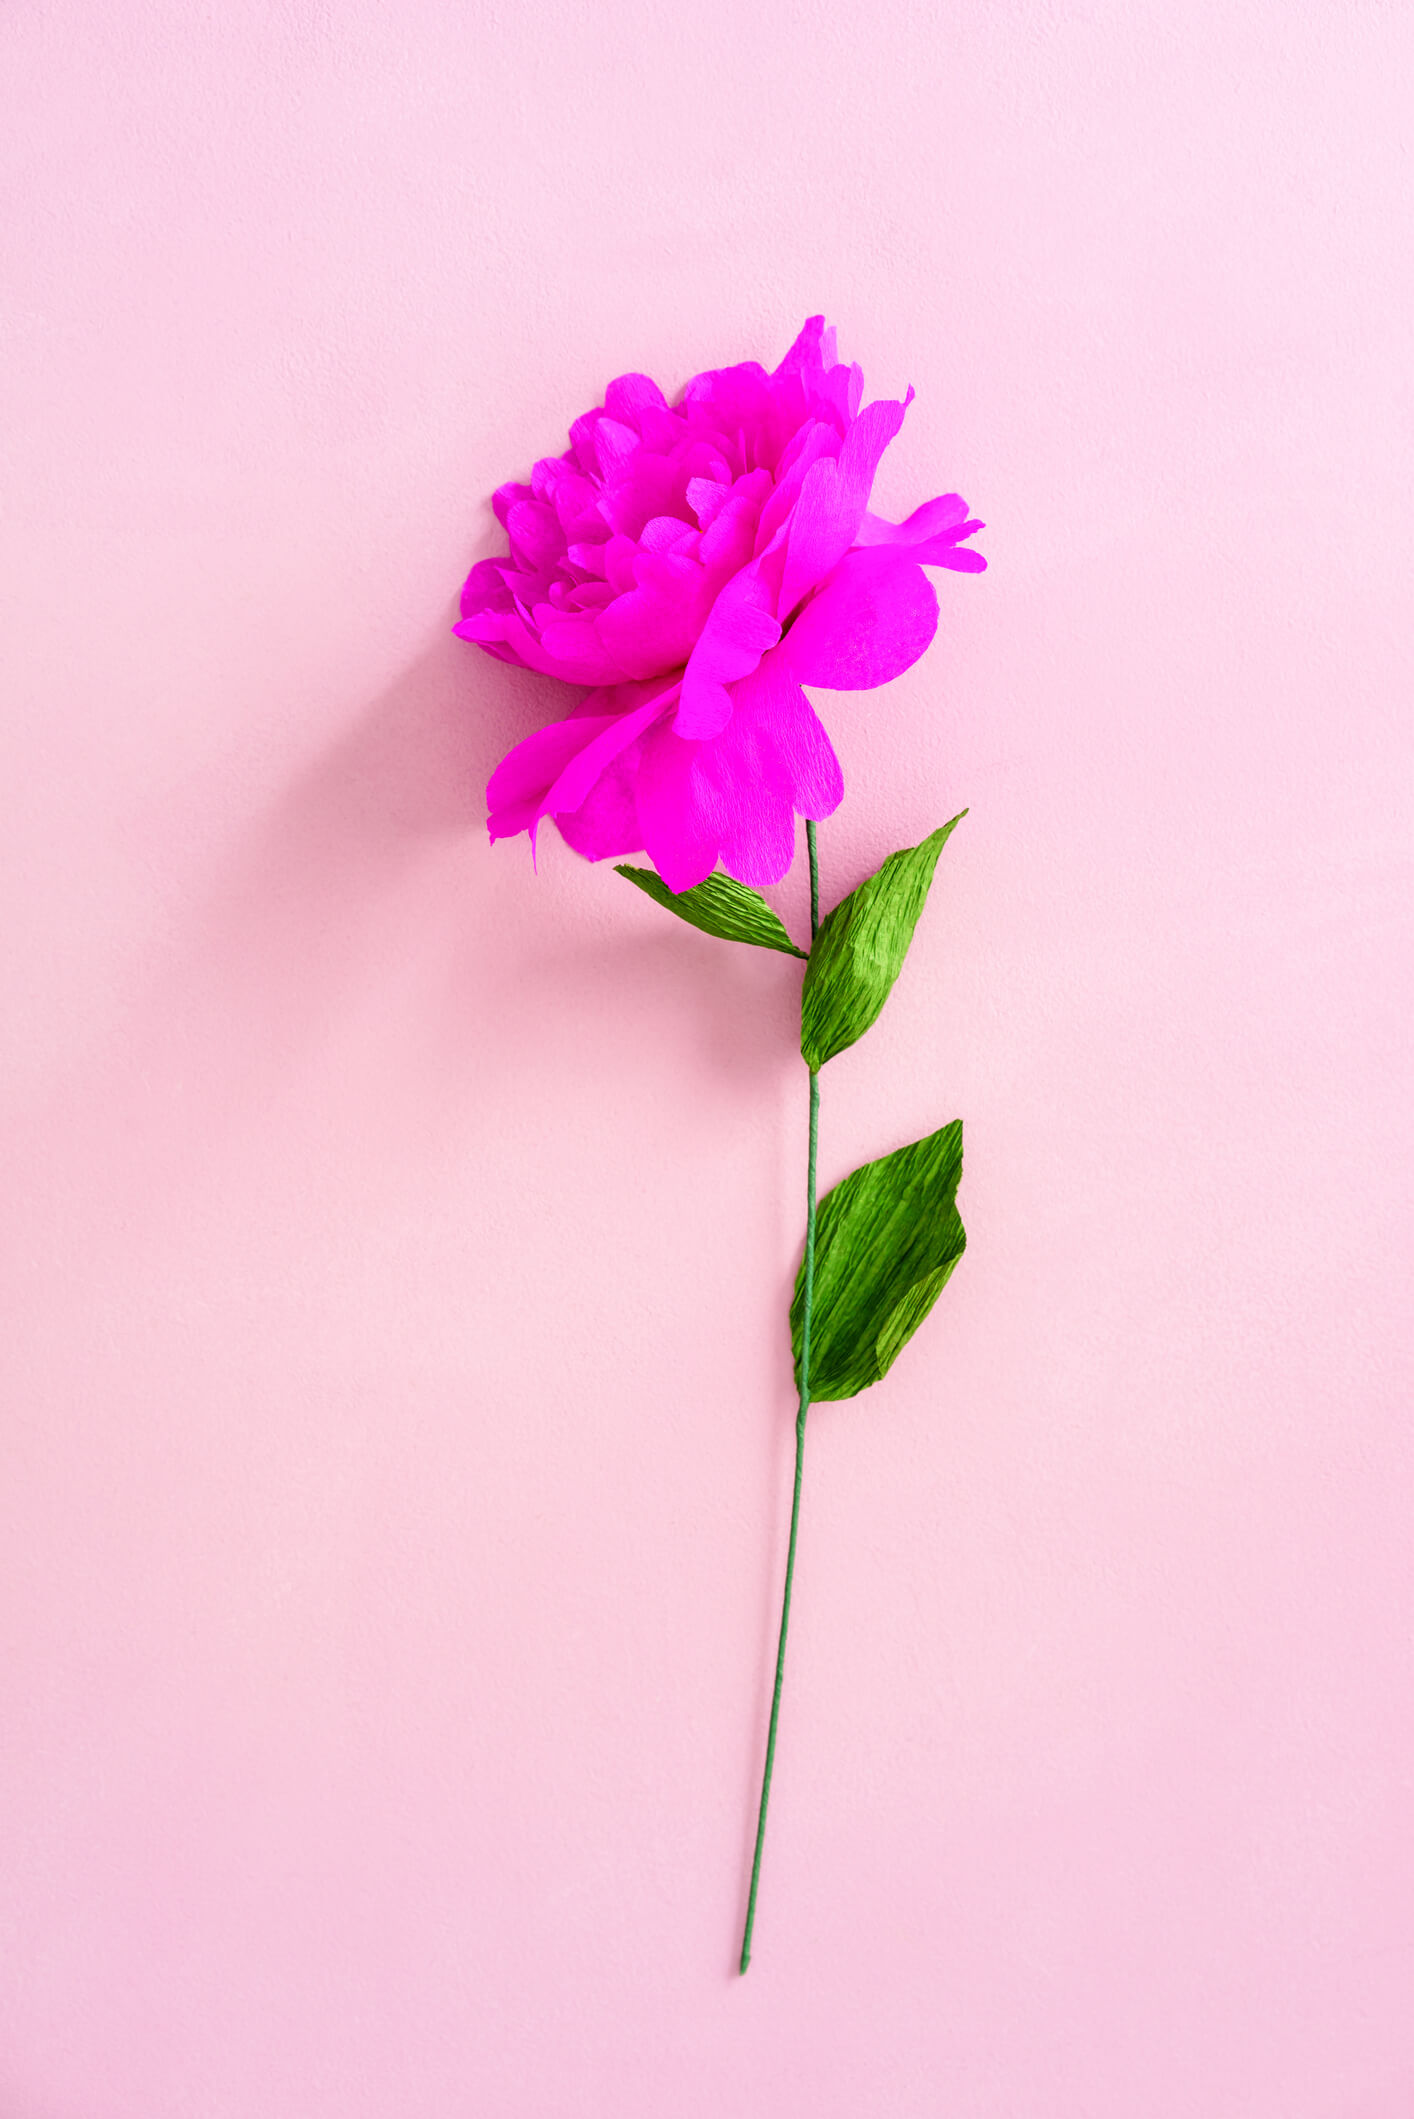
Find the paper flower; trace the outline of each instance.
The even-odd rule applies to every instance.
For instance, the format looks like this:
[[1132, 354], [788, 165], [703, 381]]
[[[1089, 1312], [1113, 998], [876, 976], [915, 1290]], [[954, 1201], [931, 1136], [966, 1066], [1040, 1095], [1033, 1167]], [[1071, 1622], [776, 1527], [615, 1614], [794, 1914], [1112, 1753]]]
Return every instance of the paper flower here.
[[833, 746], [803, 688], [870, 689], [905, 671], [931, 642], [939, 613], [923, 565], [979, 572], [986, 562], [964, 543], [979, 527], [957, 495], [938, 496], [895, 525], [867, 510], [876, 469], [913, 396], [862, 405], [862, 371], [835, 361], [834, 333], [813, 317], [773, 374], [753, 362], [696, 375], [673, 407], [647, 376], [628, 374], [608, 386], [604, 404], [573, 423], [569, 451], [536, 464], [530, 484], [504, 484], [493, 501], [511, 550], [474, 566], [464, 586], [458, 633], [499, 658], [591, 690], [567, 714], [518, 745], [497, 768], [487, 789], [492, 839], [536, 829], [550, 815], [571, 847], [593, 861], [644, 850], [674, 892], [699, 884], [718, 864], [750, 886], [777, 882], [793, 859], [797, 814], [818, 821], [838, 807], [844, 784]]
[[[862, 406], [861, 372], [835, 362], [833, 337], [814, 317], [772, 375], [754, 363], [697, 375], [674, 408], [645, 376], [621, 376], [600, 407], [574, 424], [567, 454], [537, 463], [531, 485], [503, 485], [494, 500], [511, 552], [471, 569], [457, 631], [499, 658], [588, 689], [572, 711], [511, 751], [487, 788], [493, 840], [554, 820], [570, 845], [594, 861], [646, 849], [656, 867], [617, 871], [669, 911], [708, 934], [804, 960], [800, 1049], [810, 1075], [805, 1241], [789, 1317], [797, 1387], [795, 1474], [775, 1676], [740, 1966], [750, 1961], [779, 1717], [799, 1524], [806, 1417], [812, 1400], [847, 1400], [880, 1380], [930, 1311], [966, 1246], [955, 1200], [963, 1163], [959, 1120], [857, 1169], [816, 1201], [821, 1070], [873, 1025], [899, 976], [955, 818], [893, 856], [821, 919], [817, 825], [842, 799], [841, 768], [803, 686], [866, 690], [910, 667], [934, 636], [938, 606], [923, 565], [978, 572], [986, 563], [964, 543], [980, 526], [954, 494], [930, 500], [897, 526], [867, 508], [878, 461], [912, 398]], [[800, 948], [758, 890], [790, 867], [797, 814], [805, 816], [810, 878], [810, 949]]]

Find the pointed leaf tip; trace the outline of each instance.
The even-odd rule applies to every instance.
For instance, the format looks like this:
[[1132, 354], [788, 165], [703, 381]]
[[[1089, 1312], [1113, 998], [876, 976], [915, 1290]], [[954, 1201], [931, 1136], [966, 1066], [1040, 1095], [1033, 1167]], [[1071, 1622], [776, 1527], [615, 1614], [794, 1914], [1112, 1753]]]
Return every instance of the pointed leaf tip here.
[[701, 884], [676, 894], [655, 871], [618, 863], [615, 870], [657, 903], [706, 934], [777, 951], [802, 959], [808, 954], [795, 945], [776, 913], [759, 893], [720, 871], [709, 876]]
[[967, 811], [963, 811], [915, 846], [895, 853], [831, 911], [821, 926], [809, 957], [802, 994], [801, 1053], [813, 1071], [859, 1039], [878, 1017], [901, 970], [928, 894], [941, 848]]

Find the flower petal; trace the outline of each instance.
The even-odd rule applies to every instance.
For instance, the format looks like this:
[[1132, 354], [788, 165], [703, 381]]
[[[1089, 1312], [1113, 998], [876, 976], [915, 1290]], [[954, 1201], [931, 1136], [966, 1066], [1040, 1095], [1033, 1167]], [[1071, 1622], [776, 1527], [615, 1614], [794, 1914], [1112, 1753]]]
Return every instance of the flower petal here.
[[930, 644], [939, 617], [936, 594], [915, 560], [887, 548], [853, 551], [841, 561], [786, 634], [779, 651], [799, 681], [841, 689], [867, 689], [888, 681], [912, 665]]
[[512, 553], [519, 566], [535, 570], [547, 570], [564, 551], [565, 542], [562, 529], [553, 509], [545, 503], [526, 496], [513, 502], [508, 509], [506, 526]]
[[635, 789], [643, 842], [658, 871], [674, 890], [688, 889], [708, 875], [719, 860], [740, 880], [758, 888], [777, 881], [787, 872], [794, 854], [796, 812], [818, 819], [831, 813], [841, 800], [843, 783], [840, 766], [824, 729], [779, 650], [767, 655], [756, 672], [731, 688], [731, 719], [717, 736], [703, 741], [684, 740], [674, 723], [660, 723], [643, 741]]
[[637, 739], [607, 766], [577, 810], [556, 814], [555, 823], [570, 848], [591, 861], [614, 859], [643, 850], [644, 840], [634, 795], [641, 739]]
[[682, 555], [639, 549], [632, 560], [634, 587], [617, 597], [595, 620], [595, 633], [605, 655], [613, 659], [618, 674], [646, 680], [685, 664], [711, 606], [713, 586], [704, 568], [695, 560]]
[[761, 769], [759, 732], [734, 717], [721, 737], [703, 742], [685, 741], [666, 725], [655, 729], [645, 741], [635, 791], [646, 851], [670, 888], [678, 892], [702, 881], [721, 860], [737, 879], [757, 887], [779, 880], [789, 867], [794, 847], [794, 814], [790, 801]]
[[580, 713], [537, 732], [509, 753], [493, 774], [487, 788], [489, 833], [493, 840], [527, 829], [533, 834], [541, 817], [579, 810], [608, 766], [666, 711], [674, 695], [674, 687], [655, 693], [632, 712], [608, 716]]
[[766, 656], [754, 674], [733, 688], [733, 722], [759, 732], [761, 764], [775, 790], [789, 800], [795, 812], [817, 821], [833, 813], [843, 796], [843, 775], [828, 734], [780, 649]]
[[733, 809], [721, 839], [721, 861], [731, 875], [756, 889], [780, 881], [789, 870], [795, 849], [795, 812], [789, 800], [765, 785], [753, 786], [749, 800], [740, 801]]
[[500, 611], [487, 608], [467, 614], [452, 627], [455, 634], [478, 645], [499, 659], [574, 683], [601, 683], [615, 675], [601, 666], [602, 657], [591, 664], [573, 659], [567, 662], [549, 653], [531, 633], [516, 610]]
[[701, 882], [716, 866], [722, 826], [710, 786], [702, 778], [699, 759], [706, 745], [686, 742], [667, 727], [657, 727], [645, 738], [634, 791], [645, 851], [672, 891], [683, 891]]
[[605, 395], [605, 410], [612, 419], [638, 432], [642, 431], [643, 415], [649, 409], [660, 411], [666, 409], [666, 401], [659, 386], [646, 375], [631, 373], [617, 378], [608, 385]]
[[778, 483], [762, 511], [757, 528], [756, 551], [759, 555], [789, 520], [796, 505], [802, 484], [812, 464], [824, 456], [835, 457], [840, 445], [837, 429], [826, 421], [807, 421], [795, 434], [778, 469]]
[[[541, 623], [538, 643], [524, 627], [528, 646], [514, 640], [527, 666], [575, 683], [597, 685], [612, 684], [634, 674], [608, 651], [600, 637], [596, 618], [584, 616], [558, 616]], [[454, 629], [470, 637], [483, 637], [466, 633], [464, 625]]]
[[734, 575], [717, 598], [687, 662], [674, 726], [679, 736], [696, 741], [716, 736], [731, 718], [732, 705], [727, 686], [749, 675], [780, 638], [780, 626], [769, 607], [769, 596], [758, 566], [753, 563]]
[[985, 570], [986, 562], [983, 555], [961, 548], [962, 542], [986, 526], [980, 519], [968, 518], [966, 504], [959, 495], [942, 495], [924, 504], [901, 524], [893, 524], [866, 512], [856, 536], [857, 548], [889, 547], [923, 564], [977, 572]]
[[[548, 814], [578, 809], [605, 768], [663, 714], [673, 693], [670, 687], [629, 713], [617, 717], [610, 728], [598, 731], [584, 748], [566, 762], [546, 794], [543, 807]], [[575, 727], [586, 727], [592, 717], [584, 716], [575, 719]]]
[[493, 772], [487, 786], [488, 828], [492, 841], [524, 831], [543, 813], [546, 795], [565, 766], [615, 723], [617, 717], [579, 714], [576, 718], [555, 723], [535, 732], [507, 754]]
[[821, 366], [822, 343], [826, 332], [824, 315], [817, 315], [809, 318], [774, 372], [777, 377], [800, 372], [804, 369]]
[[788, 553], [779, 611], [786, 618], [803, 596], [824, 578], [855, 542], [881, 455], [900, 427], [912, 395], [911, 389], [904, 401], [879, 400], [864, 408], [845, 439], [836, 458], [818, 458], [805, 474], [790, 526]]

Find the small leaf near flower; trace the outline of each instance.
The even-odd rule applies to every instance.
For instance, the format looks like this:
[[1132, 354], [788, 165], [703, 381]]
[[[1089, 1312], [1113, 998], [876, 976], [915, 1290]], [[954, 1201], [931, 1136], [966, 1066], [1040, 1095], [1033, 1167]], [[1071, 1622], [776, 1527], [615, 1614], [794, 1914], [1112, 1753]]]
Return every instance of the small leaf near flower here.
[[[954, 1201], [962, 1169], [962, 1123], [956, 1120], [931, 1135], [854, 1171], [827, 1195], [818, 1208], [808, 1388], [812, 1401], [850, 1398], [880, 1380], [930, 1310], [965, 1248], [966, 1235]], [[790, 1313], [797, 1382], [800, 1386], [805, 1267], [802, 1260]]]
[[793, 943], [776, 913], [758, 892], [720, 872], [711, 874], [702, 883], [676, 894], [655, 871], [618, 863], [616, 870], [659, 904], [702, 931], [721, 938], [788, 953], [800, 959], [807, 955]]
[[893, 853], [876, 873], [840, 902], [822, 923], [810, 955], [803, 986], [801, 1051], [813, 1071], [861, 1037], [878, 1017], [902, 967], [928, 893], [940, 850], [966, 809], [915, 847]]

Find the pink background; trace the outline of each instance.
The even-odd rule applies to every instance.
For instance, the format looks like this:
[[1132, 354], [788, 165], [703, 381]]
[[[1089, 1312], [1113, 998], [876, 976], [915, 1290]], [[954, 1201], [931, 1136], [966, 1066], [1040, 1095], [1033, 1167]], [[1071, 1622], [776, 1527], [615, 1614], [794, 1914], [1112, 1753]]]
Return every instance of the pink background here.
[[[4, 13], [4, 1133], [0, 2115], [12, 2119], [1408, 2119], [1414, 2112], [1414, 1739], [1408, 1020], [1410, 12], [1368, 0], [648, 5], [13, 0]], [[450, 638], [455, 587], [495, 537], [487, 501], [627, 367], [676, 387], [698, 366], [778, 354], [822, 306], [877, 394], [919, 391], [880, 488], [898, 510], [955, 483], [987, 519], [988, 576], [945, 580], [939, 644], [889, 691], [824, 702], [849, 787], [822, 839], [827, 897], [969, 802], [886, 1019], [824, 1077], [823, 1177], [963, 1114], [970, 1251], [928, 1327], [873, 1394], [813, 1416], [793, 1650], [753, 1972], [734, 1980], [788, 1506], [791, 1410], [782, 1310], [800, 1229], [806, 1083], [792, 1044], [794, 967], [695, 936], [548, 836], [541, 871], [481, 830], [486, 770], [555, 700]]]

